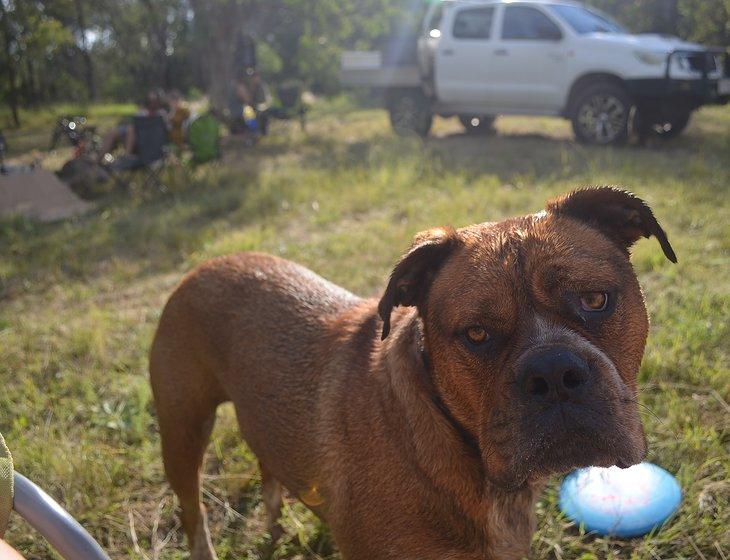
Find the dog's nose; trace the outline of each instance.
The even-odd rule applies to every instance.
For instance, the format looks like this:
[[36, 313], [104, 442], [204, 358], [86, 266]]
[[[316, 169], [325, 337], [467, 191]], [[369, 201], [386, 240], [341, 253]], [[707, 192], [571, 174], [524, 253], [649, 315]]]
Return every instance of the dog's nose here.
[[579, 356], [568, 348], [564, 347], [554, 347], [535, 353], [525, 361], [518, 376], [518, 385], [526, 396], [532, 400], [538, 400], [546, 402], [558, 402], [570, 400], [578, 397], [590, 380], [590, 369], [587, 363]]

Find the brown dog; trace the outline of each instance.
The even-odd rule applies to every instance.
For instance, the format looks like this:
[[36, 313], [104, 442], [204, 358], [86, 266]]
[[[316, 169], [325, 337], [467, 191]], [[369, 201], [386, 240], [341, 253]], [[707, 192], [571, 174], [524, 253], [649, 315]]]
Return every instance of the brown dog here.
[[381, 301], [360, 299], [294, 263], [252, 252], [211, 260], [186, 276], [167, 303], [151, 350], [150, 371], [159, 420], [166, 473], [182, 507], [182, 519], [195, 559], [215, 558], [199, 493], [200, 469], [218, 404], [233, 401], [243, 437], [259, 459], [270, 530], [277, 533], [283, 485], [326, 521], [345, 560], [417, 560], [518, 559], [527, 553], [534, 524], [532, 507], [548, 475], [587, 465], [634, 465], [645, 456], [645, 442], [636, 401], [636, 375], [644, 351], [648, 322], [642, 294], [629, 260], [629, 248], [638, 238], [656, 235], [668, 259], [677, 262], [671, 246], [648, 206], [630, 193], [612, 188], [583, 189], [549, 202], [546, 210], [532, 215], [458, 229], [440, 228], [421, 233], [395, 268]]

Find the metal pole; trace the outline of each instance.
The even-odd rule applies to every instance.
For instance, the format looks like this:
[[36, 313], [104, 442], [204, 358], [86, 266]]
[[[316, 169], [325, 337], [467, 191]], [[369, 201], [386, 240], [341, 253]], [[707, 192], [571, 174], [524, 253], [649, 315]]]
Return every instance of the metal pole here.
[[52, 498], [27, 478], [15, 472], [14, 477], [14, 510], [45, 538], [52, 547], [66, 560], [109, 560], [109, 558], [99, 545], [79, 523]]

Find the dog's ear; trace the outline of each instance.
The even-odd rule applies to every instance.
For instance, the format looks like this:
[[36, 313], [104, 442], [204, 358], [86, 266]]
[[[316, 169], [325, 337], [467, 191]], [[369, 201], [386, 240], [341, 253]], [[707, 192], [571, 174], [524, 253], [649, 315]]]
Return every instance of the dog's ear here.
[[671, 262], [676, 263], [677, 259], [665, 233], [655, 218], [651, 209], [646, 202], [627, 191], [612, 187], [596, 187], [577, 190], [549, 201], [546, 208], [548, 212], [558, 215], [565, 215], [582, 221], [599, 230], [626, 251], [641, 237], [656, 236], [665, 255]]
[[383, 321], [382, 340], [386, 338], [390, 331], [390, 317], [393, 308], [399, 306], [419, 306], [423, 300], [434, 275], [445, 259], [459, 243], [459, 239], [454, 229], [449, 227], [431, 229], [417, 234], [409, 250], [399, 261], [391, 274], [389, 282], [378, 306], [378, 312]]

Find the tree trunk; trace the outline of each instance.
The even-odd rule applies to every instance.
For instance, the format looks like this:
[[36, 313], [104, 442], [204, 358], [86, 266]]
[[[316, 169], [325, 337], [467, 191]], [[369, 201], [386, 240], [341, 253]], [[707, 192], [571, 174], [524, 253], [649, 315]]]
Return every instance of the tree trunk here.
[[203, 44], [203, 63], [206, 73], [207, 91], [211, 108], [219, 114], [223, 114], [228, 106], [228, 102], [234, 79], [234, 53], [237, 36], [241, 29], [240, 23], [245, 15], [250, 16], [252, 5], [243, 6], [235, 0], [191, 0], [199, 36], [205, 37]]
[[13, 38], [12, 38], [7, 14], [5, 7], [4, 2], [0, 0], [0, 17], [2, 20], [3, 45], [7, 68], [6, 73], [8, 79], [9, 103], [15, 127], [20, 127], [21, 124], [19, 116], [18, 103], [19, 103], [16, 79], [16, 69], [12, 57], [12, 50], [11, 46]]
[[92, 58], [90, 54], [86, 36], [86, 26], [85, 17], [82, 0], [75, 0], [76, 17], [78, 30], [80, 37], [80, 49], [81, 55], [84, 65], [84, 77], [89, 97], [91, 100], [95, 100], [97, 96], [94, 67]]
[[41, 96], [39, 88], [37, 71], [36, 69], [36, 65], [31, 57], [26, 57], [26, 88], [27, 88], [25, 96], [26, 104], [35, 107], [39, 105], [41, 101]]
[[157, 52], [158, 66], [161, 70], [158, 76], [157, 83], [161, 84], [166, 91], [171, 87], [170, 73], [170, 61], [167, 52], [168, 43], [167, 45], [168, 36], [164, 14], [160, 16], [155, 9], [153, 0], [142, 0], [149, 14], [150, 18], [150, 27], [157, 43]]

